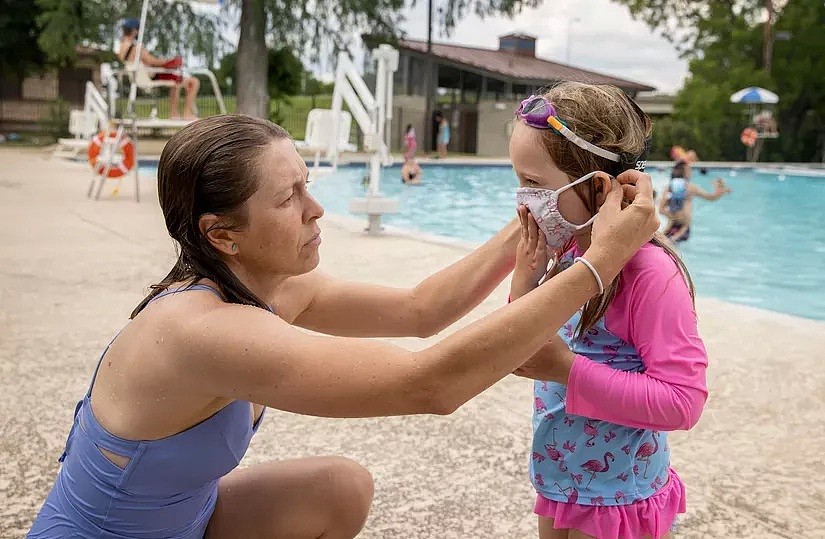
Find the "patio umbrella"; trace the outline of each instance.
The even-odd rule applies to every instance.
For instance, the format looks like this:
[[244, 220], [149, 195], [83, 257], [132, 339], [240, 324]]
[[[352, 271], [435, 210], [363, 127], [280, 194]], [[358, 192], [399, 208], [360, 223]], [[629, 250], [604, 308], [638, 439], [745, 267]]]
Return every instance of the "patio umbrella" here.
[[747, 87], [731, 95], [730, 100], [733, 103], [748, 104], [774, 104], [778, 103], [779, 99], [775, 93], [760, 87]]

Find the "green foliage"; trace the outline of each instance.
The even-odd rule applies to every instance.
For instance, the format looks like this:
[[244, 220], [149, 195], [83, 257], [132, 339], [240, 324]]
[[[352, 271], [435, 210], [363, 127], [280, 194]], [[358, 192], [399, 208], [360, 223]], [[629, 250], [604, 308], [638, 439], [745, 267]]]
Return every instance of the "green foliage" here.
[[[301, 90], [301, 79], [304, 73], [304, 68], [301, 62], [288, 47], [283, 47], [277, 50], [269, 49], [268, 54], [268, 64], [267, 75], [269, 95], [273, 98], [278, 99], [298, 94]], [[239, 79], [236, 72], [237, 52], [231, 52], [223, 57], [220, 61], [216, 76], [220, 85], [225, 88], [228, 76], [232, 78], [234, 86]]]
[[762, 158], [785, 161], [808, 161], [820, 159], [825, 135], [825, 6], [821, 0], [797, 0], [786, 3], [776, 16], [775, 32], [790, 31], [790, 40], [775, 40], [771, 73], [766, 72], [763, 57], [765, 9], [762, 0], [745, 0], [728, 2], [669, 0], [648, 1], [638, 0], [615, 0], [629, 7], [632, 14], [673, 41], [689, 62], [690, 75], [675, 101], [673, 120], [657, 123], [657, 156], [662, 148], [676, 144], [695, 149], [704, 160], [741, 160], [745, 158], [745, 149], [738, 136], [749, 120], [747, 106], [729, 103], [729, 96], [744, 87], [760, 86], [778, 93], [781, 102], [773, 111], [779, 122], [780, 139], [766, 141]]
[[447, 0], [446, 6], [438, 9], [438, 21], [443, 31], [448, 35], [458, 22], [468, 14], [473, 14], [483, 18], [495, 15], [500, 15], [511, 18], [518, 14], [523, 8], [533, 8], [541, 5], [542, 0]]
[[[304, 55], [312, 61], [318, 61], [327, 51], [336, 54], [341, 50], [346, 50], [353, 45], [355, 36], [365, 31], [375, 35], [394, 37], [400, 36], [399, 28], [404, 19], [401, 13], [407, 4], [407, 0], [337, 0], [329, 2], [294, 0], [264, 0], [267, 14], [268, 39], [275, 43], [288, 46]], [[509, 17], [516, 15], [522, 8], [539, 6], [542, 0], [445, 0], [434, 16], [435, 24], [448, 34], [461, 19], [470, 13], [483, 17], [499, 14]], [[225, 0], [227, 12], [241, 10], [242, 0]], [[414, 6], [418, 0], [412, 0], [409, 5]]]
[[39, 6], [31, 0], [0, 0], [0, 74], [11, 73], [20, 78], [31, 72], [42, 70], [45, 64], [46, 57], [38, 44], [40, 29], [37, 24], [36, 19], [42, 12]]
[[48, 134], [54, 139], [71, 136], [68, 130], [68, 125], [70, 114], [70, 105], [61, 99], [57, 99], [51, 103], [48, 116], [40, 120], [39, 124], [42, 132]]
[[317, 79], [307, 72], [305, 75], [306, 79], [304, 92], [309, 95], [313, 95], [332, 94], [334, 89], [334, 82], [324, 82]]
[[[30, 0], [41, 8], [42, 12], [37, 20], [42, 30], [38, 43], [51, 62], [57, 65], [71, 65], [76, 59], [75, 46], [84, 45], [109, 50], [120, 35], [120, 24], [125, 17], [140, 18], [142, 0]], [[208, 65], [213, 65], [215, 57], [226, 44], [219, 35], [223, 24], [220, 19], [195, 10], [190, 3], [177, 0], [150, 0], [145, 39], [147, 50], [159, 56], [174, 54], [191, 54], [203, 57]]]

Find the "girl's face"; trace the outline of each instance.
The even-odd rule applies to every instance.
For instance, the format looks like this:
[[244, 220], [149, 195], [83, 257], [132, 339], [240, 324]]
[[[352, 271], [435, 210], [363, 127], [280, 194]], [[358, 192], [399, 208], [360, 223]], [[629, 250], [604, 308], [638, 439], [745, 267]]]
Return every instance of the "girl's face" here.
[[[578, 178], [570, 178], [566, 173], [559, 169], [548, 154], [541, 141], [541, 131], [529, 126], [517, 120], [510, 140], [509, 151], [512, 164], [519, 181], [520, 186], [547, 189], [556, 191]], [[582, 224], [589, 220], [592, 216], [582, 200], [572, 188], [566, 190], [559, 195], [559, 211], [566, 220], [574, 224]], [[597, 175], [590, 179], [599, 185], [603, 180], [602, 175]], [[599, 205], [603, 202], [603, 196], [598, 196], [597, 201]], [[597, 185], [597, 193], [601, 187]]]

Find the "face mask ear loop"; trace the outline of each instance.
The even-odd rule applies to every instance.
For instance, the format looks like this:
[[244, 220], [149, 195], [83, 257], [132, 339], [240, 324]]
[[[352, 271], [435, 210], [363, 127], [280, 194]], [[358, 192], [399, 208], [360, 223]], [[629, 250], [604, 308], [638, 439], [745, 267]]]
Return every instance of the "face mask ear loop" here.
[[590, 179], [601, 171], [595, 171], [585, 175], [555, 191], [555, 192], [559, 194], [573, 187], [574, 186], [584, 182]]
[[[601, 171], [593, 171], [570, 183], [555, 191], [556, 197], [557, 197], [563, 192], [578, 184], [582, 183], [590, 179]], [[589, 226], [595, 221], [596, 215], [592, 216], [588, 221], [580, 225], [576, 225], [566, 220], [559, 212], [559, 216], [566, 222], [577, 230], [580, 230]]]

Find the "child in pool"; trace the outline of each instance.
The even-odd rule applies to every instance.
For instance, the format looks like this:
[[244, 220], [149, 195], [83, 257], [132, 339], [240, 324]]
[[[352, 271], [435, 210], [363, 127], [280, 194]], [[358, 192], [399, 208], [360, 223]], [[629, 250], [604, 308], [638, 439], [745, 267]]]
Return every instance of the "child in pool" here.
[[[671, 467], [667, 431], [691, 429], [698, 421], [708, 394], [705, 377], [707, 355], [697, 329], [692, 284], [686, 268], [665, 237], [658, 234], [632, 258], [615, 282], [602, 284], [603, 292], [585, 305], [560, 331], [558, 340], [551, 341], [515, 374], [535, 379], [533, 429], [530, 475], [538, 496], [533, 511], [538, 515], [540, 539], [582, 538], [612, 539], [665, 538], [679, 513], [686, 511], [685, 486]], [[574, 263], [588, 264], [577, 258], [589, 246], [590, 225], [609, 191], [622, 188], [610, 175], [641, 175], [651, 124], [649, 119], [619, 88], [566, 82], [521, 102], [510, 143], [510, 156], [521, 186], [516, 195], [523, 231], [511, 287], [512, 302]]]
[[[690, 182], [691, 174], [691, 164], [680, 160], [674, 167], [668, 184], [661, 198], [659, 207], [660, 213], [669, 219], [664, 233], [674, 244], [689, 240], [693, 214], [693, 198], [697, 196], [704, 199], [713, 201], [731, 192], [722, 178], [716, 178], [713, 182], [714, 191], [710, 193], [705, 191], [696, 185]], [[706, 171], [700, 173], [706, 174]]]

